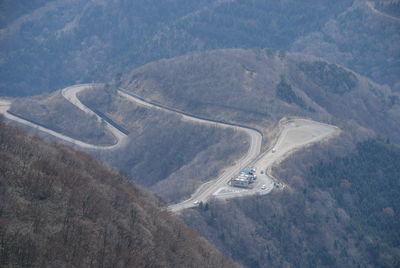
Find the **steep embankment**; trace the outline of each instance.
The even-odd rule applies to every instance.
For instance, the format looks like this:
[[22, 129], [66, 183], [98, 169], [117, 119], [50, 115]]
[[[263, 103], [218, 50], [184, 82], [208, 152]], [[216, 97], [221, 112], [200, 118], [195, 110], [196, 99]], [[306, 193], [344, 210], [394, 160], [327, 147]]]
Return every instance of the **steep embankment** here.
[[15, 116], [18, 116], [25, 121], [18, 120], [23, 124], [29, 121], [38, 128], [42, 131], [73, 144], [86, 149], [97, 149], [106, 148], [111, 149], [118, 140], [116, 139], [117, 135], [107, 129], [107, 123], [97, 118], [95, 114], [86, 112], [75, 104], [65, 98], [60, 90], [49, 95], [44, 95], [28, 98], [14, 99], [8, 112], [5, 116], [10, 117], [10, 112], [14, 117], [9, 119], [15, 120]]
[[49, 144], [34, 136], [29, 136], [17, 128], [6, 126], [0, 122], [0, 266], [37, 267], [64, 266], [81, 267], [231, 267], [236, 265], [231, 261], [223, 256], [210, 245], [167, 213], [159, 209], [155, 198], [144, 190], [133, 185], [124, 177], [87, 155], [59, 145]]

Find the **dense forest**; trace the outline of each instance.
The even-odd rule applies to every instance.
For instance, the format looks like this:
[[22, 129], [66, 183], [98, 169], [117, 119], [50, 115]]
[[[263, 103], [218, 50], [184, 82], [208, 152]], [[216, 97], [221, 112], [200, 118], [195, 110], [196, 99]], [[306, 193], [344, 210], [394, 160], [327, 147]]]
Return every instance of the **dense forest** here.
[[318, 189], [329, 192], [337, 202], [338, 206], [344, 208], [352, 220], [354, 228], [371, 240], [369, 241], [368, 250], [372, 257], [371, 261], [377, 260], [375, 264], [379, 265], [379, 257], [384, 256], [386, 250], [397, 248], [400, 246], [400, 217], [398, 217], [400, 204], [400, 198], [399, 194], [400, 188], [400, 148], [379, 140], [369, 140], [358, 145], [356, 154], [337, 159], [329, 163], [320, 163], [311, 169], [309, 175], [310, 188], [304, 191], [311, 191]]
[[50, 144], [34, 136], [30, 136], [18, 128], [6, 126], [0, 121], [0, 267], [166, 267], [235, 267], [236, 265], [166, 211], [160, 209], [160, 200], [142, 188], [133, 185], [124, 177], [88, 155], [60, 145]]
[[369, 140], [359, 144], [352, 154], [326, 162], [322, 162], [309, 169], [307, 176], [294, 176], [290, 181], [290, 190], [274, 193], [270, 195], [225, 202], [212, 202], [206, 208], [184, 212], [182, 219], [225, 252], [248, 267], [397, 267], [400, 263], [400, 255], [398, 251], [400, 239], [400, 220], [398, 216], [400, 183], [400, 149], [396, 146], [380, 140]]

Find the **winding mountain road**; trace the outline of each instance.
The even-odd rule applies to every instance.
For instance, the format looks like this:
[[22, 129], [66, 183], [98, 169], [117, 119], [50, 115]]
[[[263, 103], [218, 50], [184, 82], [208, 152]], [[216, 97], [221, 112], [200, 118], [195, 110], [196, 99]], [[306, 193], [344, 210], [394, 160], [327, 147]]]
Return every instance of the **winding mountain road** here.
[[114, 135], [117, 141], [115, 144], [103, 146], [91, 144], [70, 137], [50, 129], [18, 116], [9, 112], [11, 105], [11, 101], [3, 99], [0, 99], [0, 114], [3, 114], [5, 118], [14, 121], [23, 125], [28, 126], [41, 131], [48, 134], [65, 141], [85, 149], [102, 150], [112, 150], [120, 148], [127, 142], [128, 136], [123, 133], [119, 130], [106, 121], [105, 121], [98, 115], [90, 109], [80, 102], [76, 95], [80, 92], [86, 89], [90, 88], [97, 84], [80, 84], [63, 89], [61, 92], [64, 98], [83, 111], [88, 114], [96, 117], [96, 119], [100, 121], [105, 123], [105, 127]]
[[100, 149], [104, 150], [118, 149], [124, 146], [128, 140], [128, 136], [117, 128], [115, 127], [103, 118], [86, 106], [78, 99], [77, 94], [85, 90], [94, 86], [98, 85], [100, 84], [80, 84], [82, 85], [77, 85], [65, 88], [61, 92], [62, 96], [71, 103], [81, 110], [90, 115], [95, 117], [99, 122], [104, 122], [107, 130], [113, 134], [117, 141], [114, 145], [106, 146], [100, 146], [92, 145], [92, 149]]
[[[228, 186], [230, 179], [240, 172], [240, 170], [250, 165], [255, 166], [260, 173], [263, 170], [270, 171], [271, 166], [279, 161], [283, 160], [288, 154], [298, 149], [315, 142], [327, 138], [340, 131], [337, 127], [316, 122], [311, 120], [299, 119], [294, 119], [286, 121], [281, 124], [283, 127], [278, 136], [274, 146], [275, 150], [270, 149], [261, 154], [262, 138], [261, 132], [255, 129], [241, 125], [228, 123], [204, 118], [181, 111], [152, 101], [146, 100], [125, 90], [121, 89], [117, 91], [122, 98], [140, 105], [177, 114], [184, 120], [199, 124], [216, 126], [245, 132], [249, 137], [250, 145], [246, 154], [230, 167], [226, 168], [220, 176], [216, 179], [208, 182], [199, 187], [193, 195], [188, 200], [169, 206], [168, 209], [173, 212], [178, 212], [184, 209], [197, 206], [198, 202], [207, 202], [211, 197], [228, 198], [253, 194], [265, 194], [272, 190], [272, 176], [269, 174], [258, 174], [259, 178], [253, 189], [240, 189]], [[29, 126], [86, 149], [111, 150], [120, 148], [124, 146], [128, 140], [128, 136], [82, 103], [78, 98], [76, 94], [99, 84], [82, 84], [65, 88], [61, 92], [63, 97], [77, 107], [86, 113], [93, 116], [98, 120], [105, 123], [105, 127], [114, 135], [117, 140], [115, 144], [107, 146], [101, 146], [90, 144], [77, 140], [34, 123], [12, 114], [8, 111], [11, 105], [11, 101], [0, 98], [0, 112], [8, 119], [24, 125]], [[265, 184], [261, 185], [261, 183], [269, 183], [268, 189], [265, 188]]]

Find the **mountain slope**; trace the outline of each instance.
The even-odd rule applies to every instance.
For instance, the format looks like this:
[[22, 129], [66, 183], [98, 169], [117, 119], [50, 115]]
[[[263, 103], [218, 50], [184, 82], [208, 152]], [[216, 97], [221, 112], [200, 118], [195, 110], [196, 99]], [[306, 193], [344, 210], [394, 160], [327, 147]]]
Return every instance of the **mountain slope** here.
[[142, 96], [182, 110], [212, 118], [254, 126], [264, 131], [267, 137], [271, 126], [283, 117], [288, 116], [310, 117], [316, 120], [330, 122], [336, 125], [352, 121], [381, 135], [389, 137], [396, 142], [400, 142], [400, 127], [398, 123], [400, 119], [400, 97], [398, 93], [393, 93], [389, 87], [381, 86], [345, 68], [314, 57], [293, 53], [278, 52], [271, 50], [249, 50], [233, 49], [231, 50], [217, 50], [190, 54], [180, 57], [151, 63], [136, 69], [122, 77], [120, 81], [122, 87]]
[[[126, 99], [117, 94], [115, 88], [106, 85], [86, 89], [78, 95], [79, 99], [91, 109], [111, 120], [116, 124], [128, 131], [128, 137], [123, 146], [112, 150], [89, 150], [89, 152], [135, 180], [136, 182], [149, 188], [167, 201], [177, 201], [190, 195], [201, 184], [215, 178], [221, 168], [229, 165], [245, 153], [248, 145], [247, 136], [240, 132], [197, 123], [181, 119], [179, 115], [144, 106]], [[66, 100], [59, 91], [53, 93], [49, 96], [45, 95], [30, 98], [16, 99], [11, 106], [12, 112], [39, 124], [58, 131], [62, 134], [86, 141], [96, 144], [100, 144], [111, 135], [101, 123]]]
[[6, 126], [0, 122], [0, 266], [37, 267], [223, 267], [237, 266], [217, 251], [187, 227], [158, 207], [159, 201], [144, 190], [133, 185], [124, 177], [87, 155], [59, 145], [46, 143], [34, 136], [29, 136], [17, 128]]
[[[247, 137], [237, 132], [201, 125], [183, 120], [177, 115], [139, 105], [124, 99], [116, 93], [116, 88], [123, 88], [143, 97], [168, 106], [208, 118], [237, 123], [254, 127], [262, 131], [264, 135], [264, 147], [276, 137], [277, 123], [284, 117], [305, 117], [339, 126], [347, 134], [341, 148], [347, 152], [347, 145], [373, 135], [379, 135], [390, 138], [395, 143], [400, 143], [400, 98], [399, 94], [391, 91], [389, 87], [377, 85], [368, 79], [340, 66], [307, 55], [270, 50], [249, 50], [233, 49], [194, 53], [171, 59], [154, 62], [133, 70], [101, 88], [85, 91], [79, 97], [84, 104], [102, 113], [124, 128], [129, 131], [129, 144], [119, 150], [98, 152], [92, 151], [91, 153], [149, 188], [169, 202], [176, 202], [188, 196], [201, 184], [215, 178], [222, 169], [230, 165], [247, 149]], [[54, 109], [62, 106], [52, 104], [51, 98], [32, 102], [27, 99], [18, 101], [14, 108], [28, 118], [33, 115], [17, 107], [30, 107], [34, 102], [41, 106], [34, 109], [40, 111], [44, 109], [54, 116], [69, 114], [69, 109]], [[55, 120], [50, 117], [36, 117], [44, 126]], [[74, 117], [67, 120], [59, 120], [62, 129], [67, 129]]]

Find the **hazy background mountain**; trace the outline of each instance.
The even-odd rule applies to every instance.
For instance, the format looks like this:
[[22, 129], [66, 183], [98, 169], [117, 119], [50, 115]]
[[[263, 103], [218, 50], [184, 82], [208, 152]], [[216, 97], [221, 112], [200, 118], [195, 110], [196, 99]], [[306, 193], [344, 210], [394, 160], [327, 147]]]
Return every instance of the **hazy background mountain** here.
[[[11, 13], [5, 16], [5, 24], [0, 33], [2, 66], [1, 65], [2, 94], [15, 95], [30, 95], [45, 91], [52, 91], [60, 87], [82, 81], [98, 80], [112, 77], [119, 70], [123, 69], [118, 58], [132, 50], [138, 50], [144, 43], [146, 38], [152, 35], [160, 27], [197, 9], [211, 1], [155, 1], [127, 1], [123, 0], [111, 1], [87, 1], [83, 0], [59, 1], [36, 1], [34, 5], [24, 1], [7, 1], [3, 3], [2, 14]], [[142, 59], [133, 59], [131, 66], [143, 63]], [[13, 11], [18, 5], [22, 7], [19, 11]]]
[[[88, 82], [93, 80], [106, 82], [120, 73], [154, 60], [178, 56], [191, 51], [205, 50], [221, 48], [272, 48], [306, 52], [355, 69], [381, 83], [387, 83], [392, 86], [398, 82], [399, 64], [399, 23], [374, 12], [368, 6], [366, 1], [331, 1], [325, 0], [311, 1], [264, 1], [258, 0], [246, 1], [242, 0], [224, 1], [209, 0], [127, 1], [122, 0], [106, 1], [97, 0], [88, 2], [83, 0], [59, 1], [1, 1], [2, 19], [0, 34], [1, 45], [1, 76], [0, 94], [13, 96], [32, 95], [42, 92], [53, 91], [61, 87], [83, 81]], [[398, 8], [398, 4], [392, 4], [389, 9]]]
[[[398, 92], [400, 88], [399, 80], [400, 68], [400, 17], [394, 18], [385, 16], [386, 13], [379, 13], [370, 8], [375, 6], [368, 1], [355, 1], [352, 7], [347, 10], [336, 17], [328, 21], [320, 31], [311, 33], [300, 38], [292, 44], [291, 50], [303, 52], [327, 59], [331, 62], [338, 63], [343, 65], [369, 77], [382, 84], [388, 84], [394, 87]], [[390, 10], [397, 15], [400, 11], [399, 1], [373, 1], [384, 10]]]

